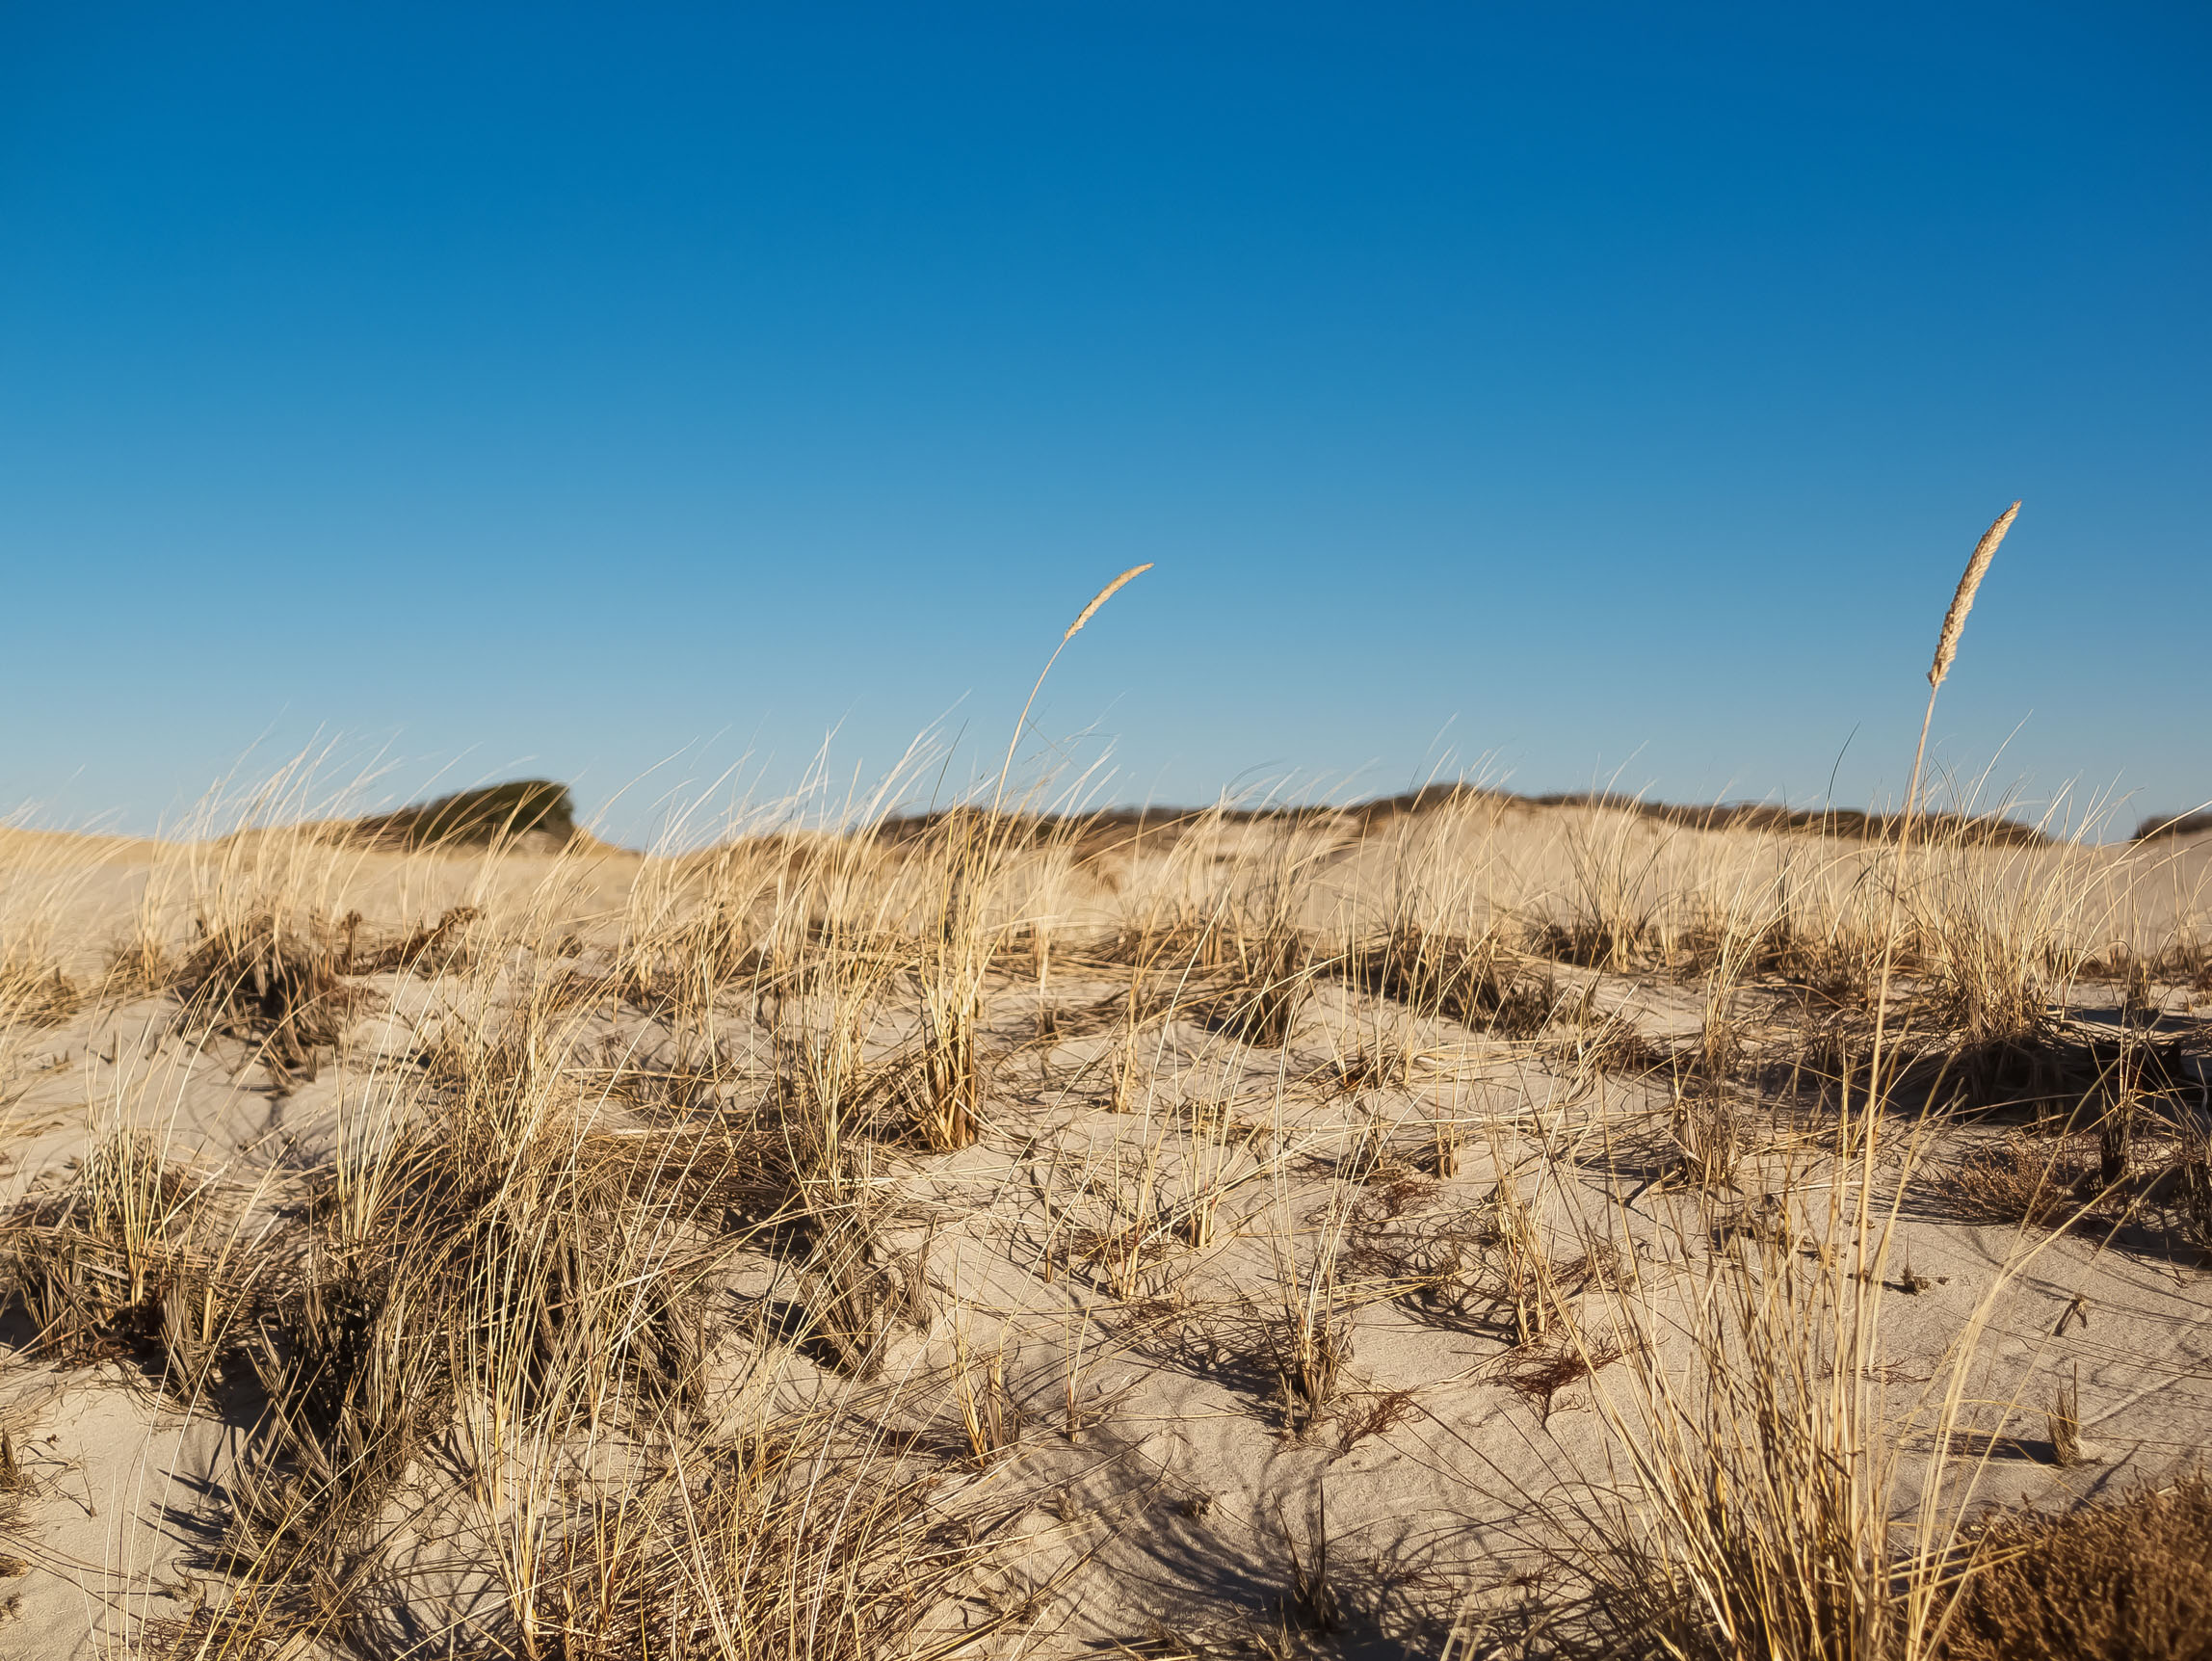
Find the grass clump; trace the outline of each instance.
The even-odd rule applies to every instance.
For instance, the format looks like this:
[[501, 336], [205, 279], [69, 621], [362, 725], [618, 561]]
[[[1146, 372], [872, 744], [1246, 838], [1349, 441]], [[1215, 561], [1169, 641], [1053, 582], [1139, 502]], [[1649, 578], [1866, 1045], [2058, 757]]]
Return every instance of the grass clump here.
[[1417, 1014], [1448, 1019], [1475, 1030], [1512, 1039], [1533, 1038], [1541, 1032], [1551, 1018], [1557, 998], [1556, 985], [1548, 976], [1532, 972], [1494, 936], [1469, 938], [1427, 932], [1414, 925], [1402, 925], [1382, 938], [1349, 952], [1339, 971], [1350, 984], [1403, 1004]]
[[2095, 1169], [2084, 1152], [2064, 1143], [2037, 1146], [2022, 1136], [2010, 1136], [1996, 1143], [1970, 1149], [1951, 1167], [1934, 1174], [1929, 1183], [1930, 1192], [1948, 1213], [1970, 1223], [2047, 1228], [2058, 1227], [2080, 1213], [2085, 1187], [2094, 1196]]
[[46, 1029], [65, 1024], [84, 1007], [85, 995], [77, 981], [54, 963], [15, 955], [0, 955], [0, 1034], [16, 1028]]
[[335, 1046], [358, 996], [343, 976], [346, 949], [331, 930], [312, 918], [303, 928], [288, 928], [273, 911], [261, 910], [235, 917], [203, 915], [196, 923], [198, 938], [174, 975], [174, 988], [184, 1003], [188, 1025], [221, 1031], [264, 1046], [270, 1057], [285, 1068], [312, 1068], [316, 1049]]
[[1313, 957], [1310, 940], [1284, 917], [1277, 916], [1238, 941], [1237, 957], [1227, 972], [1227, 985], [1204, 1009], [1214, 1025], [1244, 1042], [1262, 1047], [1279, 1048], [1290, 1040], [1301, 1010], [1312, 991]]
[[0, 1289], [28, 1324], [27, 1350], [76, 1366], [112, 1358], [143, 1364], [178, 1393], [190, 1395], [232, 1338], [252, 1277], [225, 1252], [212, 1177], [171, 1155], [159, 1137], [142, 1128], [118, 1128], [98, 1136], [57, 1192], [27, 1198], [0, 1228]]
[[2212, 1486], [2194, 1474], [2164, 1490], [2146, 1490], [2067, 1514], [2004, 1516], [1985, 1525], [1974, 1544], [1973, 1565], [1935, 1655], [1941, 1661], [2201, 1661], [2212, 1656]]

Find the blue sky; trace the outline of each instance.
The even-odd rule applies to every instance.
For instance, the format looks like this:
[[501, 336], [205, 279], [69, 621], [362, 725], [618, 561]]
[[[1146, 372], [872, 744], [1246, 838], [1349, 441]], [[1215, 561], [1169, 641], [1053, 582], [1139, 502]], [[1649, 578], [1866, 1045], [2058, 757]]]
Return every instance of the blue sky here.
[[641, 835], [656, 796], [742, 761], [758, 791], [788, 789], [831, 731], [839, 770], [882, 768], [935, 722], [987, 772], [1066, 619], [1118, 568], [1156, 562], [1069, 649], [1039, 703], [1039, 726], [1113, 768], [1109, 796], [1187, 802], [1293, 777], [1302, 790], [1371, 794], [1476, 765], [1532, 791], [1614, 780], [1668, 799], [1880, 800], [1902, 787], [1935, 630], [1964, 554], [2000, 507], [2024, 497], [1936, 721], [1938, 758], [2009, 786], [2134, 792], [2120, 817], [2212, 796], [2207, 703], [2212, 16], [2200, 7], [1081, 6], [13, 8], [0, 9], [0, 567], [6, 596], [0, 804], [149, 829], [256, 745], [271, 757], [324, 733], [396, 759], [386, 785], [547, 773]]

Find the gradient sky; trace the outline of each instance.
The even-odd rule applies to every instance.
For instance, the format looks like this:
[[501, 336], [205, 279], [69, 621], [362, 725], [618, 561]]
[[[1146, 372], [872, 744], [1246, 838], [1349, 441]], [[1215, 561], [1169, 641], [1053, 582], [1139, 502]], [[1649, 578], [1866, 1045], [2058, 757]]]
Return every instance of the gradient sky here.
[[620, 834], [642, 835], [655, 798], [743, 760], [757, 791], [790, 788], [830, 731], [838, 770], [882, 768], [932, 723], [964, 739], [954, 772], [993, 768], [1034, 674], [1073, 612], [1118, 568], [1156, 561], [1067, 650], [1037, 711], [1122, 799], [1206, 800], [1227, 785], [1370, 795], [1479, 765], [1529, 791], [1618, 783], [1672, 799], [1881, 800], [1903, 786], [1936, 623], [1973, 540], [2007, 501], [2024, 498], [1936, 719], [1938, 758], [2010, 787], [2130, 792], [2121, 819], [2212, 796], [2208, 709], [2212, 11], [2156, 6], [907, 6], [501, 8], [437, 5], [0, 7], [0, 806], [151, 829], [249, 751], [270, 759], [323, 733], [395, 759], [384, 789], [533, 773], [569, 778]]

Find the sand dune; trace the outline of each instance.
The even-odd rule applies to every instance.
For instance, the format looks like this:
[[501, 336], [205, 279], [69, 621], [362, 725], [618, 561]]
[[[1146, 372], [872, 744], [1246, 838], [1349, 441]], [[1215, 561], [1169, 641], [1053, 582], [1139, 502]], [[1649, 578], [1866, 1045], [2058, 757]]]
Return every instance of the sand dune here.
[[[487, 854], [344, 847], [315, 826], [191, 844], [0, 832], [6, 1329], [0, 1416], [13, 1456], [9, 1654], [561, 1654], [1073, 1652], [1421, 1654], [1507, 1643], [1649, 1652], [1654, 1566], [1690, 1564], [1700, 1525], [1779, 1564], [1815, 1521], [1862, 1556], [1829, 1568], [1887, 1588], [1896, 1560], [1996, 1509], [2068, 1508], [2174, 1481], [2212, 1433], [2206, 837], [2115, 847], [1933, 844], [1900, 864], [1885, 843], [1483, 798], [1360, 813], [1017, 835], [977, 816], [886, 833], [762, 837], [672, 858], [588, 845]], [[1847, 1465], [1853, 1483], [1789, 1516], [1815, 1474]]]

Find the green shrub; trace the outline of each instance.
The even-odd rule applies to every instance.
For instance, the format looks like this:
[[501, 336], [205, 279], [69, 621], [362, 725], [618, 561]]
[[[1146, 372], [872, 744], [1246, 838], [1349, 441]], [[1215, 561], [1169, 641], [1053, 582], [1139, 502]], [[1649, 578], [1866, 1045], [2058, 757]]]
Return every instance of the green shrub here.
[[480, 846], [530, 832], [544, 832], [566, 842], [576, 834], [571, 793], [566, 786], [547, 780], [515, 780], [459, 792], [420, 804], [359, 820], [351, 829], [352, 835], [379, 845], [413, 848]]

